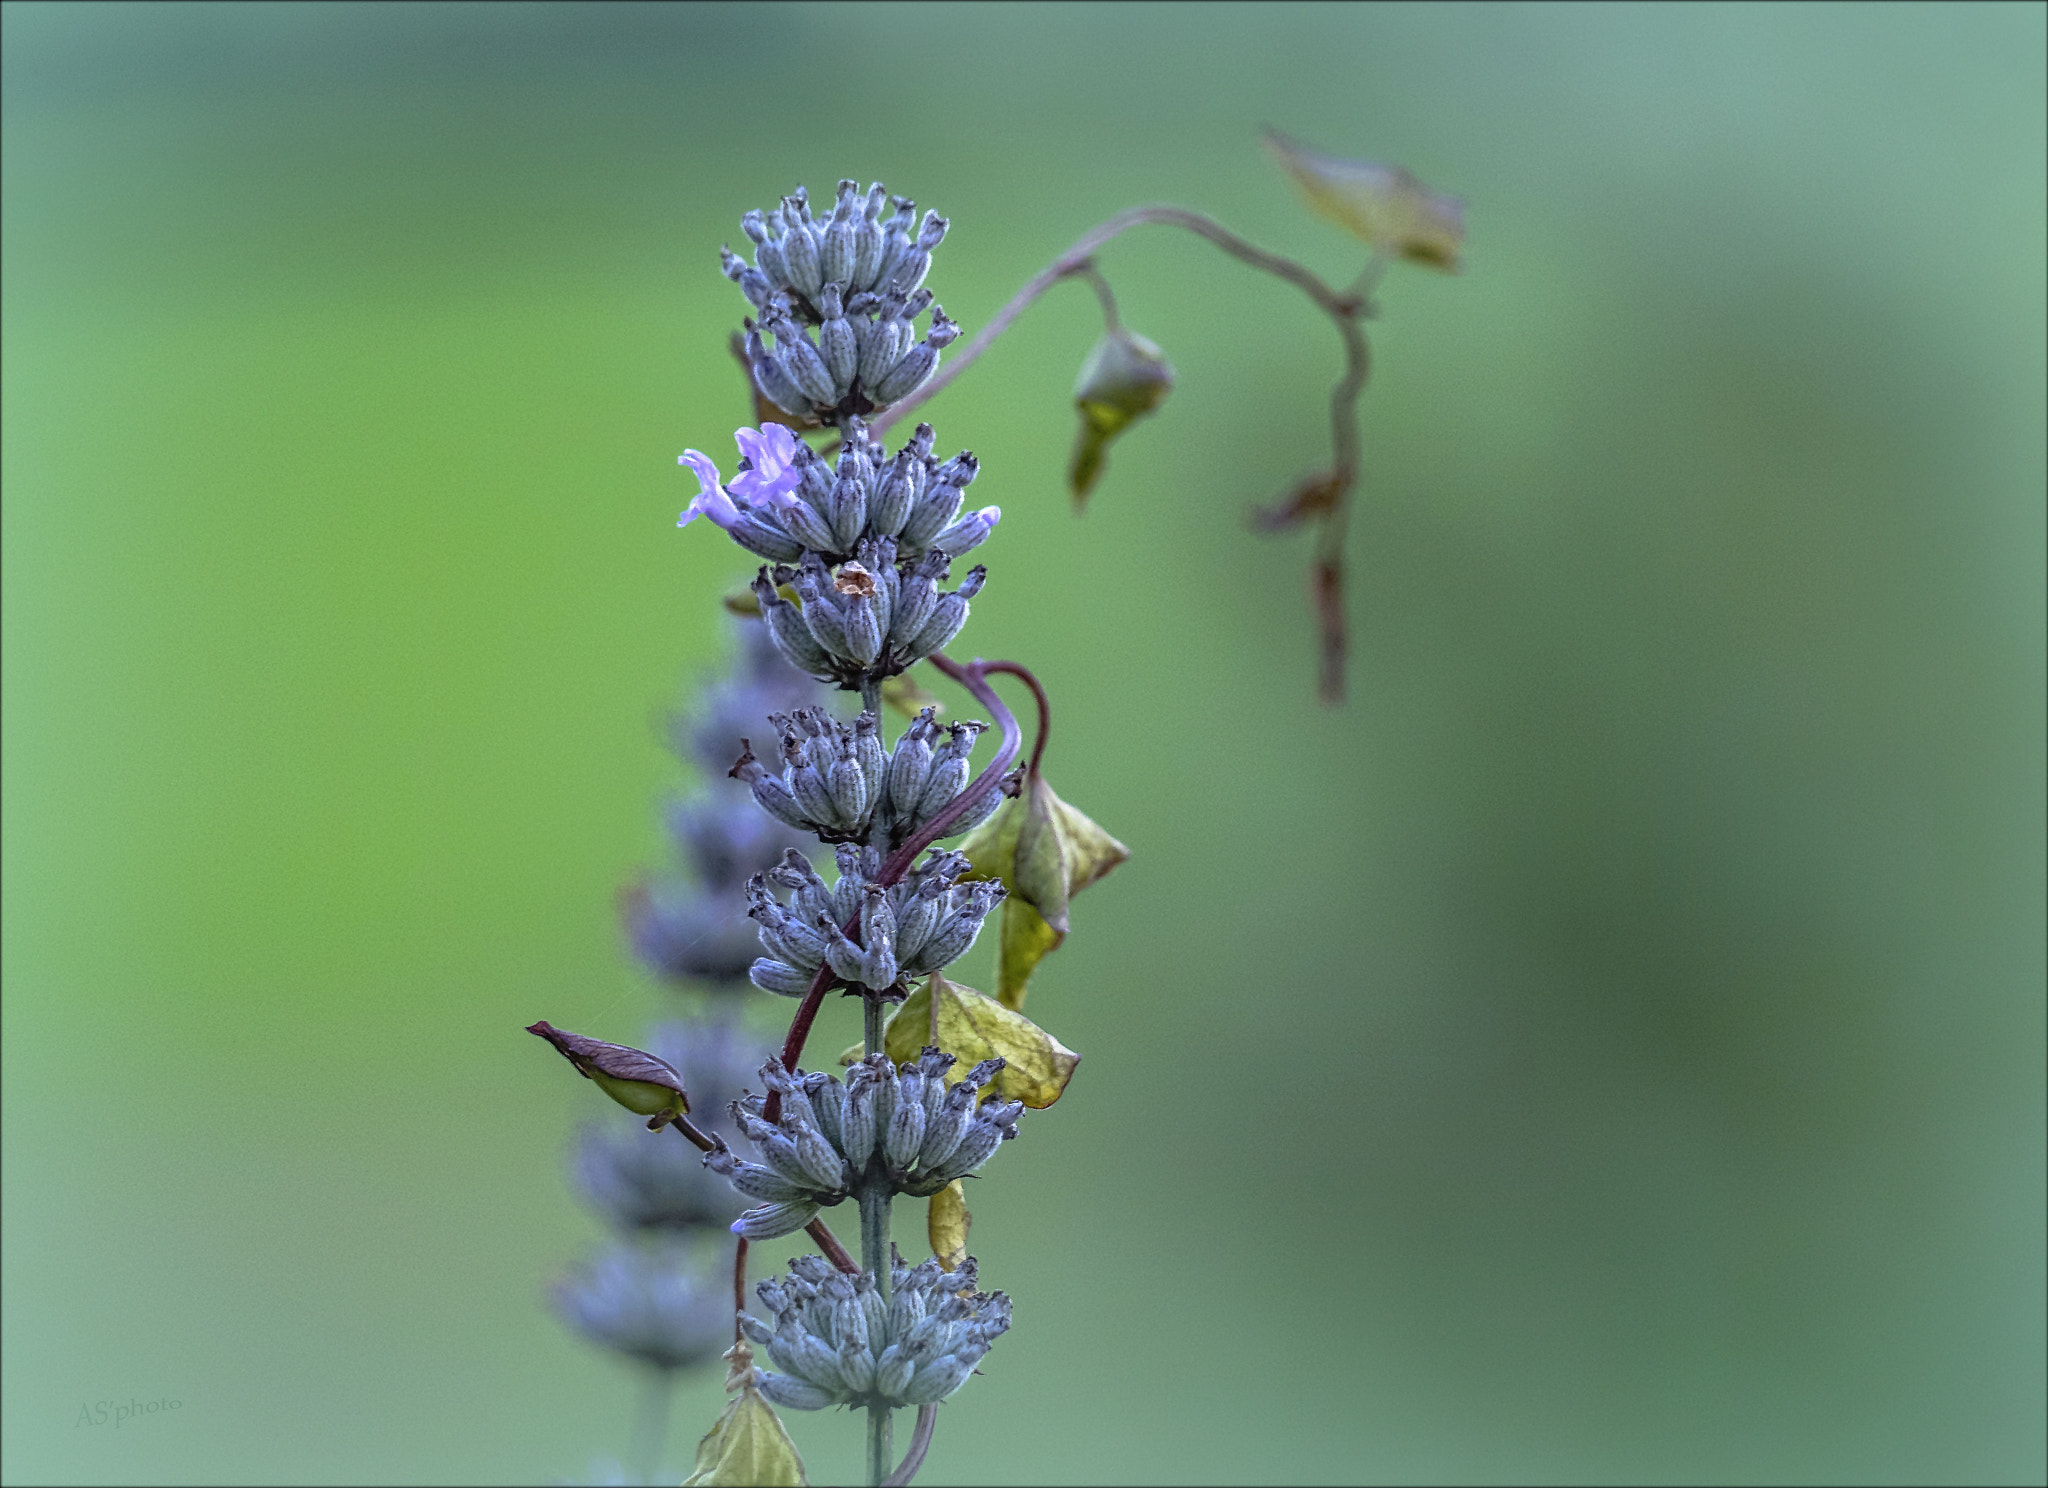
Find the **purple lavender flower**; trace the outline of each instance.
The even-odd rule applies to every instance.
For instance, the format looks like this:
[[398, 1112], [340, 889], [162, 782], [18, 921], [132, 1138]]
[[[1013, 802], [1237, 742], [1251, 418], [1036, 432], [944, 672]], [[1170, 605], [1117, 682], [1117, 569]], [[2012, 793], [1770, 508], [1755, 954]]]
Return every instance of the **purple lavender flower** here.
[[707, 516], [718, 526], [730, 532], [739, 521], [742, 513], [730, 498], [722, 483], [716, 466], [709, 457], [692, 448], [679, 456], [679, 463], [690, 466], [699, 480], [701, 490], [679, 517], [678, 527], [685, 526], [699, 516]]
[[792, 465], [796, 450], [796, 437], [787, 427], [771, 423], [759, 429], [740, 428], [734, 438], [749, 468], [739, 472], [729, 486], [722, 482], [716, 463], [701, 452], [690, 448], [679, 457], [679, 464], [690, 466], [698, 479], [701, 491], [680, 516], [677, 526], [684, 526], [700, 515], [731, 533], [747, 518], [788, 509], [797, 499], [792, 493], [803, 477]]
[[797, 440], [793, 432], [783, 424], [767, 423], [758, 429], [742, 428], [735, 432], [736, 443], [751, 468], [737, 474], [728, 489], [731, 493], [757, 507], [786, 508], [796, 500], [790, 493], [801, 483], [802, 475], [793, 465]]

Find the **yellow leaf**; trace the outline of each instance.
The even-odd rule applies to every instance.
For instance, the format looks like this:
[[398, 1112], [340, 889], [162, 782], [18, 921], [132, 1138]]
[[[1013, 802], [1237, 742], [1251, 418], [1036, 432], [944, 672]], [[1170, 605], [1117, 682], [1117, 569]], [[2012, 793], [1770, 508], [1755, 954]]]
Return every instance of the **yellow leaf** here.
[[954, 1083], [982, 1060], [999, 1056], [1007, 1062], [991, 1084], [1001, 1098], [1018, 1100], [1035, 1110], [1048, 1107], [1061, 1096], [1081, 1058], [1021, 1014], [971, 988], [951, 983], [935, 972], [897, 1010], [884, 1033], [884, 1050], [898, 1064], [915, 1059], [922, 1048], [932, 1043], [957, 1059], [947, 1078]]
[[1052, 800], [1066, 845], [1065, 853], [1068, 871], [1067, 892], [1071, 895], [1094, 883], [1129, 857], [1129, 849], [1079, 810], [1053, 795]]
[[1264, 140], [1275, 160], [1297, 186], [1311, 210], [1351, 232], [1376, 250], [1455, 274], [1464, 235], [1462, 199], [1434, 191], [1400, 167], [1324, 154], [1269, 129]]
[[752, 1352], [743, 1341], [724, 1355], [731, 1363], [726, 1389], [737, 1392], [712, 1428], [699, 1443], [694, 1471], [683, 1482], [682, 1488], [748, 1488], [803, 1488], [807, 1483], [800, 1455], [770, 1404], [752, 1384]]
[[1061, 944], [1069, 928], [1068, 906], [1071, 895], [1099, 879], [1129, 856], [1129, 850], [1080, 811], [1060, 799], [1041, 776], [1033, 774], [1022, 792], [963, 840], [960, 849], [970, 860], [970, 879], [999, 879], [1010, 892], [1003, 906], [998, 992], [1000, 1003], [1013, 1010], [1022, 1006], [1028, 980], [1039, 961]]
[[997, 999], [1007, 1008], [1020, 1010], [1026, 994], [1029, 978], [1039, 962], [1062, 943], [1065, 936], [1050, 926], [1040, 914], [1020, 897], [1012, 896], [1001, 905]]
[[928, 1235], [932, 1252], [946, 1271], [956, 1270], [965, 1259], [971, 1217], [964, 1200], [964, 1184], [956, 1179], [930, 1198], [928, 1210]]
[[1068, 899], [1128, 858], [1129, 850], [1080, 811], [1059, 799], [1042, 776], [1031, 776], [1022, 792], [964, 840], [959, 850], [969, 858], [972, 879], [999, 879], [1012, 894], [1021, 896], [1057, 931], [1068, 931]]

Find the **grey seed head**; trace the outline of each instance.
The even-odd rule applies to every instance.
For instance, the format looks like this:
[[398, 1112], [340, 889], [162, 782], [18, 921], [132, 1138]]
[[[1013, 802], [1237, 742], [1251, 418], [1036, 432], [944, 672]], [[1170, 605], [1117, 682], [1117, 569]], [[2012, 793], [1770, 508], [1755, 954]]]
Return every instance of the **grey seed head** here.
[[842, 1152], [856, 1172], [865, 1167], [872, 1153], [876, 1134], [871, 1082], [862, 1077], [857, 1065], [847, 1078], [843, 1132]]
[[824, 829], [836, 829], [844, 825], [840, 819], [836, 804], [824, 777], [809, 763], [792, 761], [785, 774], [792, 793], [813, 821]]
[[858, 831], [865, 825], [871, 800], [867, 780], [857, 760], [843, 756], [832, 764], [828, 778], [828, 785], [841, 820], [848, 829]]
[[842, 476], [836, 478], [829, 501], [828, 512], [833, 539], [831, 552], [849, 552], [853, 550], [863, 529], [867, 512], [867, 486], [856, 477]]
[[958, 1391], [973, 1374], [980, 1354], [956, 1353], [920, 1367], [904, 1394], [906, 1404], [929, 1404], [942, 1400]]
[[802, 619], [814, 639], [829, 654], [837, 659], [847, 659], [850, 654], [844, 619], [839, 607], [824, 589], [814, 586], [813, 591], [805, 595]]
[[795, 1137], [807, 1128], [780, 1129], [755, 1122], [747, 1133], [765, 1165], [796, 1186], [807, 1191], [829, 1192], [836, 1187], [836, 1174], [814, 1171]]
[[800, 439], [795, 446], [791, 464], [799, 473], [800, 479], [796, 494], [816, 512], [822, 515], [826, 513], [835, 476], [834, 468]]
[[846, 283], [853, 279], [858, 256], [858, 235], [853, 221], [836, 209], [834, 216], [822, 234], [819, 249], [819, 268], [822, 281]]
[[889, 760], [882, 744], [879, 720], [873, 712], [865, 711], [857, 717], [853, 726], [853, 748], [872, 798], [879, 799], [885, 790]]
[[[766, 278], [779, 289], [787, 289], [791, 284], [787, 261], [780, 233], [776, 235], [755, 240], [757, 244], [756, 259], [757, 266]], [[777, 228], [781, 226], [779, 214], [774, 220]]]
[[939, 350], [925, 341], [913, 346], [874, 382], [872, 397], [879, 404], [893, 403], [909, 395], [930, 378], [939, 361]]
[[749, 338], [749, 361], [756, 385], [764, 396], [786, 412], [798, 416], [809, 415], [812, 401], [805, 396], [777, 356], [760, 345], [758, 335]]
[[729, 530], [729, 535], [743, 547], [759, 556], [778, 561], [792, 561], [801, 555], [803, 548], [787, 530], [776, 515], [759, 510], [742, 513]]
[[918, 1158], [925, 1137], [926, 1121], [922, 1076], [914, 1074], [901, 1080], [896, 1104], [885, 1138], [884, 1149], [890, 1163], [899, 1168], [908, 1169]]
[[904, 293], [912, 292], [922, 285], [929, 271], [931, 259], [929, 251], [917, 248], [913, 245], [900, 250], [895, 256], [884, 283], [887, 288]]
[[938, 532], [952, 522], [964, 499], [962, 485], [944, 476], [954, 463], [949, 462], [935, 472], [913, 506], [901, 530], [900, 540], [907, 547], [924, 549]]
[[1003, 1140], [1002, 1129], [991, 1123], [977, 1120], [971, 1124], [954, 1151], [944, 1161], [934, 1164], [928, 1176], [934, 1181], [949, 1182], [976, 1170], [986, 1162]]
[[808, 299], [817, 298], [824, 281], [816, 233], [810, 225], [808, 207], [792, 198], [785, 198], [784, 213], [785, 232], [780, 244], [785, 263], [788, 284]]
[[793, 1127], [785, 1110], [784, 1130], [792, 1132], [792, 1142], [797, 1156], [807, 1174], [815, 1181], [813, 1185], [821, 1194], [842, 1194], [851, 1186], [852, 1176], [838, 1151], [812, 1123]]
[[866, 968], [866, 961], [862, 948], [854, 944], [835, 923], [821, 922], [827, 941], [827, 960], [836, 975], [850, 984], [861, 984]]
[[839, 1357], [840, 1369], [849, 1392], [856, 1395], [866, 1393], [872, 1386], [875, 1370], [875, 1358], [864, 1344], [852, 1338], [842, 1344]]
[[842, 313], [835, 285], [828, 285], [825, 294], [828, 309], [819, 333], [819, 354], [832, 381], [835, 403], [849, 392], [858, 368], [859, 344], [854, 328]]
[[761, 958], [754, 961], [749, 968], [749, 979], [762, 990], [791, 997], [804, 997], [816, 973], [772, 958]]
[[806, 1076], [803, 1083], [819, 1130], [836, 1148], [843, 1148], [843, 1129], [842, 1122], [845, 1098], [844, 1087], [824, 1072], [816, 1072]]
[[922, 463], [907, 449], [894, 456], [877, 481], [875, 496], [870, 506], [869, 520], [874, 531], [893, 537], [901, 530], [917, 498], [924, 488], [925, 473]]
[[839, 846], [836, 853], [839, 878], [833, 892], [831, 911], [834, 923], [843, 926], [857, 914], [865, 900], [865, 891], [869, 880], [862, 850], [857, 844], [845, 843]]
[[979, 1062], [969, 1071], [961, 1083], [973, 1090], [977, 1090], [989, 1084], [997, 1073], [1006, 1067], [1006, 1061], [1000, 1057], [994, 1057]]
[[949, 1094], [928, 1118], [924, 1140], [916, 1156], [916, 1166], [923, 1175], [937, 1171], [957, 1149], [974, 1119], [970, 1101], [954, 1101]]
[[938, 600], [936, 578], [928, 562], [922, 562], [901, 576], [890, 631], [891, 643], [900, 651], [921, 632], [929, 620]]
[[789, 377], [801, 391], [819, 404], [830, 406], [837, 402], [836, 383], [820, 354], [806, 333], [792, 326], [792, 334], [777, 334], [777, 355]]
[[845, 1378], [840, 1368], [837, 1350], [816, 1333], [805, 1331], [792, 1340], [789, 1350], [792, 1365], [801, 1376], [822, 1388], [832, 1391], [836, 1397], [843, 1398], [846, 1390]]
[[[775, 1203], [808, 1202], [815, 1204], [816, 1195], [809, 1186], [795, 1184], [768, 1167], [734, 1161], [725, 1176], [735, 1189], [751, 1198]], [[707, 1154], [706, 1167], [711, 1166], [711, 1157]]]
[[954, 522], [933, 537], [931, 546], [946, 552], [951, 557], [958, 558], [987, 540], [1000, 520], [1000, 507], [988, 506], [968, 514]]
[[934, 603], [931, 615], [924, 626], [902, 650], [906, 657], [921, 659], [944, 648], [964, 627], [970, 611], [967, 600], [958, 591], [939, 595]]
[[802, 1229], [815, 1218], [820, 1206], [810, 1199], [766, 1204], [746, 1210], [732, 1226], [733, 1232], [751, 1240], [770, 1239]]
[[945, 834], [950, 837], [965, 833], [983, 824], [998, 811], [1007, 798], [1000, 789], [991, 788], [984, 791], [975, 805], [968, 808]]
[[877, 1362], [875, 1373], [874, 1388], [877, 1393], [887, 1398], [901, 1398], [914, 1375], [915, 1363], [897, 1346], [892, 1344], [884, 1350]]

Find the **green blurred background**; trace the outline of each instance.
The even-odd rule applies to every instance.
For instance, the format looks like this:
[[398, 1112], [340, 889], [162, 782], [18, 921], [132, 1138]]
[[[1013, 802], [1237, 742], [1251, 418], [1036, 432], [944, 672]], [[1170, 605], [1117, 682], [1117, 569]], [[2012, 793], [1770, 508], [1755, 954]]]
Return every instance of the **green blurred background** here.
[[[614, 928], [614, 889], [662, 854], [655, 808], [681, 781], [655, 721], [722, 646], [716, 597], [749, 563], [707, 530], [674, 531], [685, 444], [729, 457], [743, 402], [722, 342], [744, 306], [715, 264], [741, 212], [795, 186], [879, 178], [953, 220], [931, 282], [969, 331], [1091, 222], [1143, 199], [1197, 206], [1342, 282], [1360, 250], [1301, 209], [1254, 143], [1264, 122], [1337, 152], [1395, 160], [1471, 202], [1467, 274], [1391, 273], [1365, 410], [1368, 485], [1350, 543], [1355, 654], [1349, 705], [1317, 707], [1300, 538], [1255, 539], [1242, 516], [1319, 463], [1335, 338], [1291, 292], [1160, 228], [1103, 253], [1129, 319], [1177, 361], [1180, 390], [1121, 445], [1084, 520], [1063, 498], [1072, 378], [1097, 325], [1085, 290], [1058, 290], [931, 411], [946, 450], [971, 445], [1006, 516], [962, 651], [1026, 659], [1056, 692], [1055, 784], [1135, 848], [1036, 982], [1031, 1010], [1088, 1062], [977, 1190], [975, 1248], [1020, 1322], [944, 1417], [923, 1481], [2041, 1481], [2043, 1474], [2043, 8], [2003, 7], [10, 6], [5, 6], [5, 1466], [11, 1482], [524, 1482], [582, 1475], [626, 1446], [631, 1381], [545, 1312], [541, 1288], [597, 1231], [564, 1185], [564, 1143], [593, 1098], [520, 1025], [633, 1037], [658, 1001]], [[819, 1481], [857, 1471], [857, 1419], [794, 1420]], [[718, 1406], [710, 1371], [678, 1403], [675, 1468]], [[175, 1414], [86, 1428], [82, 1405], [176, 1398]]]

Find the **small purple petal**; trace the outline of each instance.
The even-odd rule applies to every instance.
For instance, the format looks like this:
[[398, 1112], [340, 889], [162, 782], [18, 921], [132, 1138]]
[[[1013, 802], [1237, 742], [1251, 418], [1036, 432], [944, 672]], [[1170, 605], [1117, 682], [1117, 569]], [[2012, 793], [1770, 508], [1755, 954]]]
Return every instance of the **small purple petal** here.
[[790, 494], [801, 482], [801, 475], [792, 465], [797, 437], [785, 426], [771, 423], [757, 429], [743, 428], [735, 432], [736, 443], [751, 468], [738, 474], [730, 486], [731, 493], [756, 506], [787, 509], [796, 498]]
[[740, 518], [741, 514], [721, 484], [716, 466], [708, 457], [695, 450], [687, 450], [679, 458], [679, 464], [688, 465], [696, 475], [700, 484], [700, 491], [681, 515], [677, 525], [683, 527], [698, 516], [707, 516], [719, 527], [729, 530]]

